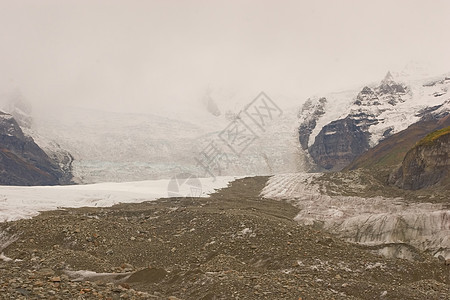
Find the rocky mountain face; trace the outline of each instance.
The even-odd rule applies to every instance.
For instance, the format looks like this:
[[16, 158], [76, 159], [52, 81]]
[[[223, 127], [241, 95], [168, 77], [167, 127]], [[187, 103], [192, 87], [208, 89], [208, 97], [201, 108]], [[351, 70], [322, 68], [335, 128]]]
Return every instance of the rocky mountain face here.
[[0, 112], [0, 184], [5, 185], [53, 185], [69, 183], [71, 176], [62, 170], [58, 164], [53, 160], [36, 144], [32, 138], [25, 135], [16, 120], [12, 115]]
[[434, 185], [445, 181], [448, 179], [450, 167], [450, 126], [430, 134], [421, 141], [407, 153], [403, 161], [402, 165], [391, 179], [398, 186], [404, 189], [416, 190]]
[[343, 95], [335, 95], [331, 94], [325, 97], [317, 97], [308, 99], [299, 114], [299, 140], [302, 148], [308, 152], [319, 170], [325, 170], [334, 171], [342, 169], [363, 153], [388, 137], [407, 128], [411, 124], [423, 120], [427, 117], [436, 118], [438, 110], [442, 116], [450, 111], [449, 99], [447, 93], [450, 86], [450, 77], [446, 76], [413, 82], [406, 84], [395, 80], [389, 71], [384, 79], [377, 85], [364, 87], [357, 93], [347, 93]]
[[420, 121], [410, 125], [407, 129], [403, 130], [384, 139], [374, 147], [365, 152], [348, 165], [344, 170], [354, 170], [359, 168], [384, 170], [390, 173], [393, 168], [399, 168], [407, 152], [418, 142], [431, 132], [450, 126], [450, 100], [442, 105], [432, 107], [418, 113], [421, 117]]
[[12, 116], [22, 130], [25, 135], [31, 137], [38, 146], [49, 156], [51, 160], [57, 163], [64, 174], [60, 181], [66, 183], [71, 182], [73, 177], [72, 174], [72, 166], [74, 159], [70, 152], [64, 149], [56, 142], [49, 137], [42, 136], [34, 130], [35, 125], [35, 121], [33, 117], [33, 108], [31, 104], [18, 88], [0, 98], [0, 110]]
[[315, 161], [319, 166], [328, 170], [340, 170], [350, 163], [356, 157], [369, 148], [368, 138], [368, 134], [360, 128], [353, 118], [348, 117], [340, 120], [334, 121], [323, 127], [314, 144], [309, 148], [309, 152]]

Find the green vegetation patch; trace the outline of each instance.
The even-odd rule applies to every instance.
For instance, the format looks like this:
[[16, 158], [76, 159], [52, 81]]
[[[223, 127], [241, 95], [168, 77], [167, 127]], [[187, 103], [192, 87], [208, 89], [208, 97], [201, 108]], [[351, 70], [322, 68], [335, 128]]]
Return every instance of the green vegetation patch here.
[[444, 128], [433, 132], [429, 134], [424, 138], [418, 142], [417, 146], [429, 145], [439, 138], [445, 135], [450, 134], [450, 126]]

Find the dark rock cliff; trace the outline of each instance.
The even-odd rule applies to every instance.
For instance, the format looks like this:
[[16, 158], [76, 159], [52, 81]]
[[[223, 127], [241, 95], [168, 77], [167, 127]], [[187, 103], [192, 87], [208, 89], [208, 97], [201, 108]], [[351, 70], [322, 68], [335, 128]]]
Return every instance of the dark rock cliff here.
[[411, 190], [416, 190], [434, 185], [440, 183], [444, 183], [448, 180], [450, 173], [450, 126], [432, 133], [423, 139], [407, 153], [401, 166], [396, 173], [392, 175], [390, 181], [401, 188]]
[[355, 120], [347, 117], [347, 118], [334, 121], [323, 127], [319, 134], [317, 136], [314, 143], [309, 149], [309, 151], [315, 162], [320, 166], [328, 170], [340, 170], [346, 166], [362, 153], [369, 148], [369, 144], [368, 140], [369, 136], [367, 132], [365, 132], [357, 125]]
[[65, 184], [70, 183], [71, 175], [64, 172], [55, 161], [52, 160], [34, 141], [31, 137], [25, 136], [17, 122], [11, 115], [0, 112], [0, 185], [50, 185]]

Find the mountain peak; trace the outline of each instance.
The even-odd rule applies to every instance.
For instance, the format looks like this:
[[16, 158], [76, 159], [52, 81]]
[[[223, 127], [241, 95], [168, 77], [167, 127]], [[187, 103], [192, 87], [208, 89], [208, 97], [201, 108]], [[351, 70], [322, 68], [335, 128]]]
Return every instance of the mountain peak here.
[[386, 75], [382, 81], [382, 84], [386, 84], [393, 83], [394, 81], [394, 79], [390, 71], [388, 71]]

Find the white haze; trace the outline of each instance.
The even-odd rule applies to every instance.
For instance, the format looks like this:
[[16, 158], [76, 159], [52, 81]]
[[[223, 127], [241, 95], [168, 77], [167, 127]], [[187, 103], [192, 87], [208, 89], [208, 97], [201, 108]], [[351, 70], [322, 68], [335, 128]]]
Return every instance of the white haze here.
[[300, 101], [314, 93], [334, 90], [381, 79], [388, 69], [400, 69], [410, 61], [426, 62], [435, 73], [450, 71], [450, 17], [450, 1], [422, 1], [260, 1], [237, 0], [229, 1], [162, 1], [128, 1], [42, 0], [36, 1], [0, 0], [0, 90], [3, 94], [18, 88], [34, 107], [47, 108], [59, 104], [108, 110], [159, 114], [182, 110], [198, 105], [206, 90], [211, 88], [224, 106], [228, 100], [247, 102], [262, 89], [284, 105]]

